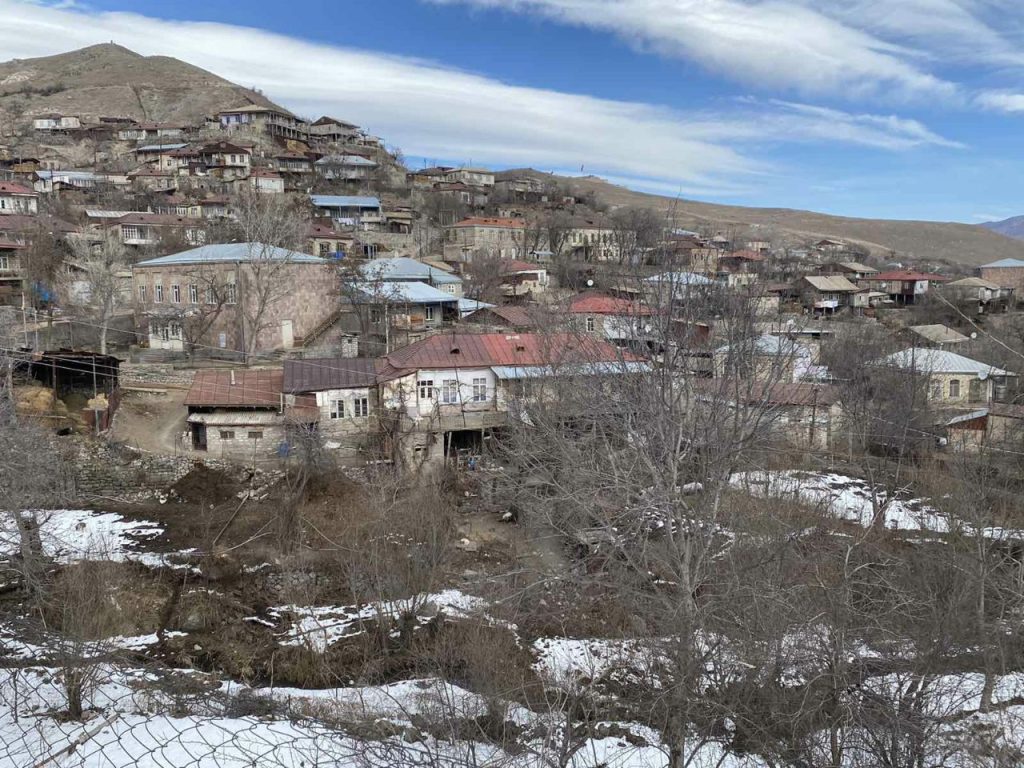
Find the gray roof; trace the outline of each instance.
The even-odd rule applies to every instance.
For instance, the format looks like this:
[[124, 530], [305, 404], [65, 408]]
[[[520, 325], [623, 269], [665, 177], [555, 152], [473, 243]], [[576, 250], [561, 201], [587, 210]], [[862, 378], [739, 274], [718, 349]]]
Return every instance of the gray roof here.
[[187, 147], [188, 143], [175, 143], [171, 144], [157, 144], [138, 147], [134, 150], [136, 153], [141, 152], [170, 151], [181, 149]]
[[982, 379], [992, 376], [1016, 375], [1006, 371], [973, 359], [945, 350], [922, 348], [911, 348], [887, 356], [879, 360], [878, 364], [891, 366], [928, 373], [959, 373], [976, 375]]
[[322, 208], [357, 208], [380, 209], [380, 203], [377, 197], [363, 196], [312, 195], [311, 195], [310, 198], [314, 206]]
[[857, 293], [860, 289], [856, 285], [851, 282], [844, 276], [826, 276], [812, 275], [801, 278], [816, 290], [821, 292], [832, 293]]
[[206, 245], [185, 251], [139, 262], [135, 266], [141, 267], [233, 262], [276, 261], [287, 261], [292, 263], [315, 264], [325, 264], [325, 260], [315, 256], [259, 243], [235, 243]]
[[983, 265], [981, 268], [1015, 268], [1024, 267], [1024, 260], [1008, 258]]
[[411, 282], [381, 281], [366, 285], [366, 289], [361, 289], [369, 302], [385, 302], [415, 304], [429, 304], [448, 303], [455, 304], [459, 301], [455, 296], [422, 282]]
[[668, 272], [654, 275], [646, 279], [645, 282], [658, 284], [665, 283], [682, 286], [687, 285], [702, 285], [707, 286], [712, 285], [714, 281], [704, 275], [697, 273], [682, 271]]
[[727, 353], [733, 350], [740, 352], [748, 352], [752, 350], [754, 354], [768, 356], [785, 356], [792, 355], [796, 357], [809, 357], [811, 352], [795, 341], [785, 336], [779, 336], [767, 334], [762, 335], [731, 345], [725, 345], [716, 349], [716, 353]]
[[358, 166], [363, 167], [376, 167], [377, 163], [371, 160], [358, 155], [328, 155], [316, 161], [314, 165], [321, 165], [325, 166], [330, 165], [349, 166], [354, 167]]
[[408, 281], [416, 281], [441, 284], [462, 284], [462, 279], [456, 275], [408, 257], [374, 259], [359, 266], [363, 275], [369, 280]]
[[965, 287], [967, 288], [978, 287], [993, 290], [1001, 290], [1001, 286], [991, 281], [978, 277], [967, 277], [946, 284], [947, 288]]
[[293, 394], [337, 389], [364, 388], [374, 384], [378, 374], [383, 368], [385, 363], [384, 359], [360, 358], [320, 358], [320, 359], [284, 360], [283, 392]]
[[931, 342], [944, 344], [955, 343], [960, 343], [969, 341], [968, 337], [942, 324], [928, 324], [930, 325], [912, 326], [907, 329]]

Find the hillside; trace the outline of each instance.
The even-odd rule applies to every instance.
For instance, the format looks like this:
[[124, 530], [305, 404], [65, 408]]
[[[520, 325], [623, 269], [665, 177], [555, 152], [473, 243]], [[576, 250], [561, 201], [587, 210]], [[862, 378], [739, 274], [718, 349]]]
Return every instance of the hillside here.
[[666, 212], [680, 227], [693, 228], [704, 226], [722, 230], [757, 225], [768, 229], [767, 235], [773, 230], [782, 238], [793, 242], [810, 241], [826, 237], [838, 238], [864, 245], [875, 255], [885, 259], [894, 250], [898, 260], [943, 261], [962, 266], [974, 266], [1004, 258], [1024, 258], [1024, 244], [982, 226], [945, 222], [863, 219], [781, 208], [756, 208], [724, 205], [672, 198], [633, 191], [596, 177], [563, 177], [544, 174], [528, 169], [524, 173], [555, 180], [580, 193], [592, 192], [609, 205], [649, 207]]
[[1010, 238], [1020, 239], [1024, 239], [1024, 216], [1017, 216], [998, 221], [986, 222], [980, 225], [980, 226]]
[[0, 125], [22, 123], [34, 116], [54, 112], [76, 115], [86, 120], [95, 120], [101, 116], [130, 117], [140, 120], [193, 122], [218, 110], [253, 103], [270, 104], [269, 100], [254, 91], [241, 87], [207, 71], [170, 57], [141, 55], [110, 42], [48, 57], [0, 62]]

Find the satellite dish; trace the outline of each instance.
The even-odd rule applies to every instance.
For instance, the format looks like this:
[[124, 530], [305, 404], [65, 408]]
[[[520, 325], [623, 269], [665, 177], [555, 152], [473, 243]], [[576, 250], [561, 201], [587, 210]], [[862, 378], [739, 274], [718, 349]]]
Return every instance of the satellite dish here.
[[593, 287], [594, 283], [595, 282], [591, 279], [588, 279], [587, 282], [587, 286], [589, 287]]
[[970, 335], [970, 337], [973, 341], [973, 339], [977, 339], [978, 335], [977, 332], [972, 332]]

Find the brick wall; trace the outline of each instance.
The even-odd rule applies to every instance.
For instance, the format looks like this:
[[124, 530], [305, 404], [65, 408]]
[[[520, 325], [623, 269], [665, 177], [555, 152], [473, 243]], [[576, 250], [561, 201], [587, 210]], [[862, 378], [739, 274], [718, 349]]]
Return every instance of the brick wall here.
[[979, 269], [979, 276], [983, 279], [993, 282], [1005, 288], [1014, 288], [1019, 297], [1024, 291], [1024, 267], [987, 268], [983, 267]]

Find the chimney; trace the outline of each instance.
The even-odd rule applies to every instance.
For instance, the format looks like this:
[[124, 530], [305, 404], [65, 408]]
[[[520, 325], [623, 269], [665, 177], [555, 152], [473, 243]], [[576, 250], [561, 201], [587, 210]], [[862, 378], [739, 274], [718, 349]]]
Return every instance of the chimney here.
[[230, 382], [231, 386], [235, 386], [236, 382], [235, 375], [235, 371], [232, 369], [230, 372]]

